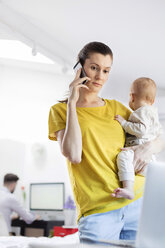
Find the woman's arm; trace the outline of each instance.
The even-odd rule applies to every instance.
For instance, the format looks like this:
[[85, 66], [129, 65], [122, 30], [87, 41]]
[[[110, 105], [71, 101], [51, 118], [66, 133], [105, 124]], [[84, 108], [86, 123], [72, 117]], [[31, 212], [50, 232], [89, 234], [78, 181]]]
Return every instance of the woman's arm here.
[[134, 168], [136, 173], [139, 173], [144, 171], [147, 165], [151, 160], [153, 154], [157, 154], [165, 149], [165, 143], [163, 139], [160, 136], [155, 139], [155, 140], [147, 142], [147, 143], [135, 146], [124, 148], [120, 149], [122, 150], [126, 150], [131, 149], [134, 151]]
[[81, 72], [81, 70], [80, 69], [77, 73], [75, 78], [73, 82], [71, 83], [69, 87], [70, 91], [70, 95], [68, 99], [67, 108], [66, 128], [57, 132], [56, 133], [57, 140], [59, 141], [61, 149], [63, 155], [69, 159], [72, 163], [76, 164], [81, 162], [82, 150], [82, 138], [81, 131], [78, 120], [76, 109], [76, 104], [78, 100], [79, 96], [79, 92], [80, 88], [84, 88], [88, 89], [89, 88], [81, 83], [86, 79], [91, 80], [87, 77], [81, 78], [79, 77]]
[[75, 106], [69, 103], [68, 102], [67, 109], [67, 115], [66, 128], [62, 130], [56, 132], [56, 136], [58, 141], [59, 142], [62, 154], [66, 157], [74, 164], [80, 163], [81, 162], [82, 146], [82, 139], [80, 127], [79, 125]]

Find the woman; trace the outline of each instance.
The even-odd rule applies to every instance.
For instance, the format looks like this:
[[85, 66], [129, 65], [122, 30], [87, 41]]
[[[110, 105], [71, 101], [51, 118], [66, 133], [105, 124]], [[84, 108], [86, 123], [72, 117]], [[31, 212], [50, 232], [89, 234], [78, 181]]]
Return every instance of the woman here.
[[[62, 154], [67, 158], [68, 169], [73, 190], [78, 214], [78, 222], [80, 241], [96, 243], [100, 240], [135, 239], [143, 189], [144, 181], [144, 177], [136, 175], [134, 190], [135, 196], [134, 200], [112, 198], [111, 193], [120, 185], [118, 179], [116, 163], [116, 157], [120, 150], [124, 146], [125, 140], [124, 132], [119, 124], [114, 118], [115, 115], [120, 115], [127, 120], [130, 112], [127, 108], [117, 101], [100, 98], [98, 94], [108, 79], [113, 60], [113, 55], [111, 49], [103, 43], [97, 42], [91, 42], [84, 47], [79, 53], [78, 58], [86, 73], [87, 77], [80, 78], [81, 69], [77, 72], [74, 80], [69, 86], [70, 94], [67, 100], [59, 103], [51, 107], [49, 118], [49, 139], [58, 141], [60, 145]], [[146, 145], [141, 145], [133, 148], [135, 153], [135, 171], [138, 172], [145, 168], [147, 160], [153, 151], [153, 142]], [[84, 80], [88, 80], [86, 84], [82, 84]], [[140, 160], [142, 152], [144, 160]]]

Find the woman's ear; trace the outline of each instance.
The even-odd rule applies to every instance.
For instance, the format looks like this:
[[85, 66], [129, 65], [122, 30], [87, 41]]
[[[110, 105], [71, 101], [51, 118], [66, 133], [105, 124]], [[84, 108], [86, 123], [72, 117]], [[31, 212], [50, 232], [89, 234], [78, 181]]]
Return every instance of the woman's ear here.
[[155, 101], [154, 99], [152, 100], [151, 101], [151, 105], [153, 105]]

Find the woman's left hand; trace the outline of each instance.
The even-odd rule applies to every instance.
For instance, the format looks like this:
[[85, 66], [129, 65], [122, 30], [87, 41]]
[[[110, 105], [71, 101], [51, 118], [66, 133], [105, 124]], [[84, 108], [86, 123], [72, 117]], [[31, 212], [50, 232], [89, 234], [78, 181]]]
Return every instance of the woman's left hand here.
[[148, 141], [150, 142], [148, 142], [144, 144], [134, 146], [130, 147], [121, 148], [121, 150], [128, 150], [130, 149], [134, 151], [134, 161], [133, 161], [135, 173], [137, 174], [143, 172], [145, 169], [147, 165], [151, 160], [153, 152], [152, 142]]

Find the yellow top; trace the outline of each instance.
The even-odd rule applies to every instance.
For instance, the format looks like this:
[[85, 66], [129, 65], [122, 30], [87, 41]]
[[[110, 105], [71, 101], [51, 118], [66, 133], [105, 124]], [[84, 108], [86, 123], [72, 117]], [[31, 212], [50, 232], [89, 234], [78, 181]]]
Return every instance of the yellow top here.
[[[117, 173], [118, 171], [116, 163], [116, 157], [120, 151], [120, 148], [124, 146], [125, 140], [125, 135], [121, 125], [113, 117], [118, 114], [127, 120], [131, 112], [123, 105], [117, 101], [104, 99], [106, 105], [98, 107], [76, 107], [78, 119], [82, 134], [82, 142], [83, 146], [82, 153], [82, 161], [78, 164], [72, 164], [68, 159], [67, 161], [68, 169], [77, 209], [78, 215], [78, 219], [83, 215], [85, 216], [96, 213], [101, 213], [121, 208], [122, 207], [141, 197], [142, 195], [144, 183], [144, 177], [137, 175], [135, 177], [134, 191], [135, 197], [132, 201], [122, 198], [115, 198], [111, 197], [111, 193], [118, 187], [121, 187]], [[58, 103], [51, 107], [49, 117], [49, 139], [56, 140], [55, 132], [65, 128], [66, 124], [66, 119], [67, 103]]]

